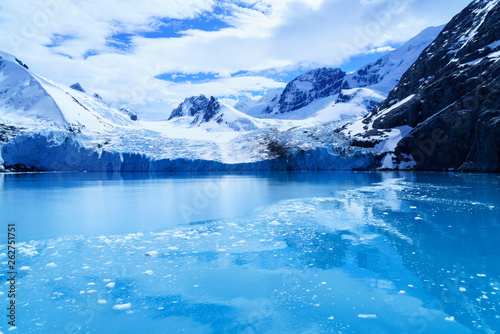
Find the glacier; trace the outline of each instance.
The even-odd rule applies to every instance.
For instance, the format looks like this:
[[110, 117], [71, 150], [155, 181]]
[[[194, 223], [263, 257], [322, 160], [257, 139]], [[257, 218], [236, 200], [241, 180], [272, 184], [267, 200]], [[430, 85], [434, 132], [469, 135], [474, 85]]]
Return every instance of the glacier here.
[[273, 90], [258, 101], [243, 99], [232, 107], [213, 97], [200, 96], [188, 98], [161, 121], [141, 120], [136, 113], [124, 107], [114, 109], [97, 94], [88, 93], [78, 82], [69, 87], [53, 82], [34, 73], [23, 62], [11, 55], [0, 52], [0, 171], [179, 171], [294, 170], [369, 170], [387, 166], [371, 148], [353, 147], [351, 135], [337, 130], [344, 125], [366, 115], [373, 107], [386, 98], [389, 88], [397, 83], [398, 78], [441, 28], [429, 28], [398, 49], [354, 73], [346, 73], [338, 69], [321, 68], [306, 73], [291, 82], [284, 91]]

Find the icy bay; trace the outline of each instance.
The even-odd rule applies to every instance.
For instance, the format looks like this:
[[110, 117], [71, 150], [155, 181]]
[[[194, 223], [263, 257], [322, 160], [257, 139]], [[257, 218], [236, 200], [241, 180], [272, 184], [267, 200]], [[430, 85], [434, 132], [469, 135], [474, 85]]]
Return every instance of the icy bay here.
[[[19, 244], [17, 250], [18, 332], [27, 333], [421, 333], [491, 333], [500, 330], [500, 266], [500, 175], [482, 174], [385, 172], [333, 172], [329, 173], [214, 173], [194, 174], [130, 173], [120, 174], [78, 173], [0, 174], [0, 207], [3, 223], [0, 255], [3, 267], [7, 265], [6, 246], [7, 223], [16, 223]], [[7, 332], [9, 325], [3, 320], [0, 331]], [[7, 285], [2, 285], [1, 296], [6, 298]]]

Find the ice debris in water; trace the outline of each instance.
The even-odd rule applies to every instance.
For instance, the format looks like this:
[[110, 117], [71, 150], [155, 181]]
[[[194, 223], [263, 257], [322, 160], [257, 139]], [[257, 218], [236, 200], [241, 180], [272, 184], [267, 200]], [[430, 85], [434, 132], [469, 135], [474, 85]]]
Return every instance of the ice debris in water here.
[[113, 306], [112, 309], [117, 310], [125, 310], [130, 309], [131, 305], [131, 303], [127, 303], [125, 304], [118, 304]]

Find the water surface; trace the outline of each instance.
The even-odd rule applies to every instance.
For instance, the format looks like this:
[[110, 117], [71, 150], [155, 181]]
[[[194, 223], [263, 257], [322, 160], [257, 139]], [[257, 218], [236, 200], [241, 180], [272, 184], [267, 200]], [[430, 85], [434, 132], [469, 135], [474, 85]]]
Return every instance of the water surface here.
[[[19, 332], [26, 333], [494, 333], [500, 331], [500, 242], [500, 179], [499, 175], [426, 173], [342, 173], [190, 174], [54, 174], [4, 175], [1, 184], [1, 208], [4, 222], [16, 220], [25, 241], [18, 248], [19, 282]], [[1, 322], [0, 331], [7, 331], [6, 322]]]

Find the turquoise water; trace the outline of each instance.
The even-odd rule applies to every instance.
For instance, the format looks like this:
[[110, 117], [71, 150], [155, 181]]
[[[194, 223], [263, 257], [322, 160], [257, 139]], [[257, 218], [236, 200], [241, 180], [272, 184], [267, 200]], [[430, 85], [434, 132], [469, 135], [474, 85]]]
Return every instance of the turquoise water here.
[[[340, 172], [334, 173], [151, 174], [138, 173], [116, 174], [72, 173], [0, 175], [0, 210], [4, 227], [0, 233], [2, 249], [6, 249], [6, 224], [15, 222], [18, 231], [17, 270], [17, 332], [25, 333], [494, 333], [500, 330], [500, 175], [387, 172], [382, 173]], [[0, 323], [0, 331], [7, 332], [9, 328], [6, 319]], [[7, 305], [7, 286], [2, 285], [1, 291]], [[1, 249], [1, 261], [6, 268], [6, 253]]]

